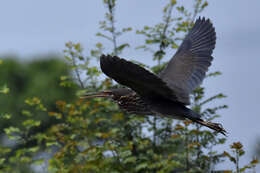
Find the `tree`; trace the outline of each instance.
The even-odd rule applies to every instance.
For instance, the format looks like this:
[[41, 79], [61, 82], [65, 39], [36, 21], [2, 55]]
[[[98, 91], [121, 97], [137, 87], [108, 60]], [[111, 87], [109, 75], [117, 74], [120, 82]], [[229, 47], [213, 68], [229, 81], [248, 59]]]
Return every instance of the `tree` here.
[[[75, 95], [76, 88], [60, 87], [59, 80], [61, 76], [68, 75], [70, 70], [65, 62], [56, 56], [41, 56], [46, 59], [32, 61], [24, 63], [19, 62], [16, 57], [7, 57], [1, 65], [0, 72], [1, 81], [0, 86], [4, 86], [2, 90], [2, 94], [0, 95], [1, 109], [0, 133], [8, 132], [8, 130], [17, 128], [21, 129], [23, 136], [29, 136], [40, 131], [45, 131], [46, 125], [50, 126], [52, 124], [58, 121], [50, 116], [46, 116], [45, 109], [51, 109], [55, 110], [56, 106], [55, 102], [59, 100], [72, 100], [76, 98]], [[38, 102], [38, 106], [36, 111], [25, 105], [33, 102]], [[13, 148], [19, 148], [19, 144]], [[18, 169], [22, 169], [20, 165]], [[4, 142], [5, 138], [1, 141]], [[28, 170], [24, 171], [28, 173]]]
[[[0, 85], [6, 84], [11, 92], [7, 95], [0, 95], [1, 105], [1, 113], [13, 115], [13, 117], [0, 122], [0, 133], [3, 133], [3, 129], [9, 126], [16, 126], [20, 124], [26, 118], [18, 114], [21, 114], [26, 103], [26, 99], [30, 98], [30, 99], [36, 96], [44, 102], [47, 108], [55, 109], [55, 101], [60, 100], [72, 100], [76, 97], [73, 92], [73, 88], [61, 88], [59, 82], [60, 77], [69, 74], [69, 70], [66, 64], [63, 60], [58, 60], [58, 56], [47, 56], [45, 60], [39, 60], [26, 63], [22, 64], [12, 57], [8, 57], [1, 66], [0, 71], [1, 82]], [[39, 114], [39, 111], [37, 114], [39, 120], [47, 121], [45, 114]]]
[[[0, 160], [2, 170], [7, 171], [13, 169], [10, 165], [19, 163], [40, 164], [47, 158], [40, 155], [44, 151], [52, 154], [48, 161], [48, 171], [53, 172], [151, 172], [209, 172], [214, 170], [214, 166], [226, 157], [238, 165], [238, 158], [243, 155], [242, 147], [238, 145], [232, 148], [238, 154], [236, 158], [227, 152], [215, 151], [214, 146], [225, 144], [225, 137], [221, 136], [216, 133], [203, 128], [188, 121], [181, 122], [167, 118], [146, 116], [130, 115], [119, 110], [116, 104], [104, 99], [98, 98], [90, 100], [63, 100], [56, 102], [56, 109], [48, 108], [38, 99], [29, 99], [26, 103], [30, 107], [30, 111], [41, 112], [56, 119], [56, 123], [48, 124], [44, 131], [38, 131], [36, 127], [38, 122], [25, 120], [27, 126], [27, 130], [35, 132], [25, 136], [26, 131], [18, 127], [10, 127], [5, 129], [6, 133], [17, 140], [19, 148], [1, 147], [2, 154]], [[191, 27], [195, 18], [209, 4], [205, 0], [194, 0], [194, 8], [190, 11], [173, 0], [169, 0], [163, 10], [163, 20], [154, 26], [146, 26], [142, 29], [136, 30], [136, 36], [143, 36], [145, 44], [137, 47], [139, 49], [149, 51], [155, 63], [152, 67], [145, 66], [156, 73], [160, 72], [166, 63], [165, 58], [169, 49], [176, 49], [182, 37]], [[109, 79], [101, 77], [99, 67], [93, 66], [91, 62], [96, 61], [103, 52], [105, 46], [99, 41], [88, 56], [84, 56], [82, 46], [78, 43], [67, 42], [65, 56], [74, 74], [61, 76], [61, 85], [65, 87], [77, 86], [81, 87], [78, 94], [119, 86]], [[114, 55], [119, 55], [127, 48], [133, 45], [119, 42], [120, 36], [134, 30], [130, 27], [120, 29], [116, 27], [115, 18], [116, 0], [103, 0], [104, 4], [107, 10], [105, 20], [100, 23], [100, 31], [97, 36], [110, 42], [113, 48], [110, 53]], [[204, 88], [199, 87], [192, 95], [192, 108], [203, 115], [205, 119], [212, 120], [218, 117], [217, 110], [228, 108], [225, 104], [212, 107], [206, 107], [207, 103], [226, 97], [221, 93], [205, 99]], [[237, 166], [236, 172], [242, 172], [254, 166], [257, 162], [252, 161], [248, 167], [241, 168]], [[219, 76], [221, 72], [212, 72], [207, 77]], [[173, 17], [174, 10], [178, 12], [178, 17]], [[141, 62], [134, 61], [144, 66]]]

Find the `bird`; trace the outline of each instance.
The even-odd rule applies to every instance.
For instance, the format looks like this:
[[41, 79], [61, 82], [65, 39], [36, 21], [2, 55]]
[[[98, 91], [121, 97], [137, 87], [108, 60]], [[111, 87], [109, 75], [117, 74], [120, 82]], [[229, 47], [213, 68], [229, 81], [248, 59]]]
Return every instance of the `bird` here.
[[212, 54], [216, 43], [216, 34], [214, 26], [209, 19], [199, 17], [195, 22], [193, 26], [184, 39], [174, 55], [163, 70], [157, 75], [136, 64], [117, 56], [107, 55], [101, 55], [100, 60], [100, 66], [103, 73], [125, 87], [111, 89], [98, 92], [84, 94], [81, 98], [85, 99], [87, 98], [100, 97], [109, 98], [118, 104], [119, 108], [131, 114], [144, 115], [158, 115], [180, 120], [191, 120], [191, 121], [207, 127], [225, 135], [227, 133], [221, 124], [203, 120], [200, 114], [187, 107], [190, 103], [190, 95], [202, 82], [206, 75], [206, 73], [213, 60]]

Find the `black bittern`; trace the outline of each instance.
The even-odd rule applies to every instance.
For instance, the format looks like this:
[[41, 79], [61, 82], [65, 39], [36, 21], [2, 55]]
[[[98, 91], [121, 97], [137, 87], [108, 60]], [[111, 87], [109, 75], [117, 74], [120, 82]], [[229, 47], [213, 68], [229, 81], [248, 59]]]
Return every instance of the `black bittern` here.
[[221, 124], [205, 121], [201, 119], [201, 115], [186, 107], [186, 105], [190, 105], [189, 96], [192, 91], [200, 85], [213, 59], [212, 54], [216, 41], [216, 33], [214, 28], [209, 19], [199, 18], [184, 39], [177, 51], [164, 70], [158, 75], [156, 75], [133, 63], [115, 56], [103, 55], [100, 58], [100, 65], [102, 70], [105, 74], [119, 83], [130, 88], [123, 88], [113, 89], [96, 93], [88, 93], [81, 98], [102, 97], [110, 98], [118, 104], [120, 108], [132, 114], [143, 115], [160, 115], [182, 120], [187, 119], [217, 131], [225, 135], [226, 131], [222, 128]]

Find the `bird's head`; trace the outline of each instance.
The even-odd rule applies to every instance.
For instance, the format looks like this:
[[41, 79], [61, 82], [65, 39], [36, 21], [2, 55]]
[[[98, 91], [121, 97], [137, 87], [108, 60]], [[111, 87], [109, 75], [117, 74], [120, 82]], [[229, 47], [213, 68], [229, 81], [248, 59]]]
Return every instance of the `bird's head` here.
[[131, 90], [126, 88], [117, 88], [115, 89], [105, 90], [103, 91], [91, 93], [87, 93], [81, 96], [82, 99], [95, 98], [97, 97], [110, 98], [114, 100], [119, 100], [121, 96], [124, 96], [129, 94], [134, 91]]

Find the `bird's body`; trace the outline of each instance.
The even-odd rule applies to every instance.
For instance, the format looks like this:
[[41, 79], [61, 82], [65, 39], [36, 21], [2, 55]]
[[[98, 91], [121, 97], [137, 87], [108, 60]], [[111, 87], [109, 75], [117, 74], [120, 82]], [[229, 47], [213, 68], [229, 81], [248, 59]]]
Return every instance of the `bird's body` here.
[[134, 92], [128, 95], [121, 96], [120, 100], [117, 101], [118, 104], [120, 108], [121, 109], [125, 111], [130, 114], [148, 115], [154, 115], [155, 113], [150, 108], [149, 110], [149, 105], [144, 102], [141, 98], [140, 96], [139, 96]]
[[[182, 111], [177, 109], [183, 109], [184, 112], [187, 108], [184, 106], [175, 102], [173, 102], [169, 100], [165, 100], [161, 99], [162, 100], [156, 100], [156, 102], [151, 102], [153, 101], [148, 99], [146, 100], [133, 91], [129, 92], [131, 93], [125, 94], [121, 93], [121, 96], [117, 98], [112, 98], [118, 105], [120, 109], [125, 111], [130, 114], [147, 115], [161, 115], [166, 116], [177, 119], [185, 119], [185, 117], [181, 116], [179, 116]], [[122, 90], [124, 90], [128, 91], [128, 89], [126, 88], [121, 88], [117, 90], [119, 91], [117, 92], [122, 92]], [[114, 93], [116, 90], [118, 89], [114, 89]]]
[[195, 88], [199, 86], [205, 76], [205, 74], [213, 59], [211, 55], [215, 47], [216, 35], [214, 28], [209, 20], [201, 19], [199, 18], [195, 23], [193, 27], [185, 38], [178, 50], [166, 67], [158, 76], [133, 63], [120, 58], [116, 56], [102, 55], [100, 59], [101, 70], [108, 76], [112, 78], [119, 83], [130, 88], [119, 88], [92, 94], [88, 94], [84, 97], [107, 97], [112, 99], [118, 104], [120, 108], [132, 114], [147, 115], [160, 115], [178, 119], [189, 119], [200, 124], [225, 134], [225, 131], [220, 124], [203, 121], [200, 114], [197, 113], [186, 107], [189, 103], [189, 95]]
[[143, 98], [140, 96], [135, 92], [126, 88], [119, 88], [115, 89], [111, 89], [113, 90], [103, 92], [110, 95], [110, 91], [114, 94], [116, 93], [115, 97], [111, 96], [111, 99], [117, 103], [120, 109], [130, 114], [147, 115], [160, 115], [165, 116], [176, 119], [183, 120], [189, 117], [185, 117], [188, 115], [191, 117], [195, 118], [199, 118], [201, 116], [200, 115], [187, 108], [186, 106], [179, 102], [172, 101], [168, 99], [160, 98], [155, 99]]

